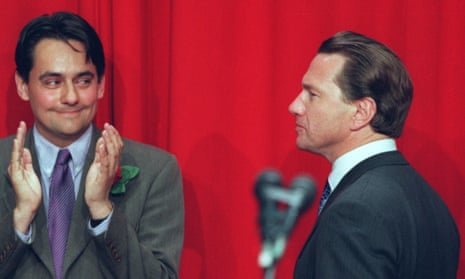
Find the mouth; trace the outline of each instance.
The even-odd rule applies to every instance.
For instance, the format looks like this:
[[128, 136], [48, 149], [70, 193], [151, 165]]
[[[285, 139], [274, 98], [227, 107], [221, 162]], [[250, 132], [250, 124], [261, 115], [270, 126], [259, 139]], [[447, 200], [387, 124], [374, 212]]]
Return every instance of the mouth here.
[[79, 114], [82, 110], [83, 109], [71, 109], [73, 110], [67, 109], [69, 110], [57, 110], [56, 113], [63, 116], [74, 116]]
[[296, 122], [296, 129], [304, 129], [304, 125], [302, 123]]

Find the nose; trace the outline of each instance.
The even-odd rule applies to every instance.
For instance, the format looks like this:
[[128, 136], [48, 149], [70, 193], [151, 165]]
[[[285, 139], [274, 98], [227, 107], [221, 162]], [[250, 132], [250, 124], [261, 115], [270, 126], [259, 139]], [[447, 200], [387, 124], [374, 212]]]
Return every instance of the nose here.
[[61, 97], [61, 102], [66, 104], [71, 105], [76, 104], [78, 101], [78, 93], [73, 83], [67, 83], [66, 86], [63, 87], [63, 89]]
[[305, 107], [301, 99], [302, 95], [302, 91], [291, 103], [288, 108], [289, 112], [294, 115], [301, 115], [304, 113], [305, 109]]

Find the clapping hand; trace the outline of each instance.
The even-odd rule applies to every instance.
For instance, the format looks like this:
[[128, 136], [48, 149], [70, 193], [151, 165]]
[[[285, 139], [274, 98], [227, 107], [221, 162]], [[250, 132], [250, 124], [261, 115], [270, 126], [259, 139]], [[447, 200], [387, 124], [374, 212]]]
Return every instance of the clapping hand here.
[[24, 148], [24, 144], [26, 133], [26, 126], [25, 122], [21, 121], [17, 130], [16, 138], [14, 139], [10, 163], [8, 167], [8, 173], [10, 177], [16, 197], [16, 206], [13, 213], [14, 227], [22, 233], [26, 233], [39, 207], [42, 200], [42, 191], [40, 182], [33, 168], [31, 153], [27, 148]]
[[112, 209], [112, 205], [109, 196], [110, 191], [118, 168], [123, 147], [123, 142], [117, 130], [111, 125], [106, 123], [101, 137], [97, 140], [95, 151], [95, 157], [86, 178], [85, 195], [85, 201], [89, 208], [90, 214], [92, 219], [102, 219], [109, 215]]

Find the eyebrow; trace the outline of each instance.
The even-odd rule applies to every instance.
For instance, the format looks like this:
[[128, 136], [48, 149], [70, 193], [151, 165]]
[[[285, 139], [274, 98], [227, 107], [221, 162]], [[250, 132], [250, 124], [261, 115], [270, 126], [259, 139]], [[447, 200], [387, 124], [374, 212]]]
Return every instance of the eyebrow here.
[[309, 89], [310, 91], [313, 87], [312, 86], [308, 84], [302, 83], [302, 88], [308, 91]]
[[[59, 77], [63, 76], [63, 75], [59, 73], [46, 71], [46, 72], [39, 76], [39, 80], [44, 80], [45, 78], [52, 77]], [[92, 72], [90, 71], [84, 71], [79, 73], [78, 73], [75, 78], [79, 78], [83, 76], [91, 76], [93, 79], [95, 76], [96, 75]]]
[[48, 72], [48, 71], [44, 73], [39, 76], [39, 80], [44, 80], [45, 78], [52, 77], [58, 77], [62, 76], [62, 75], [58, 73], [50, 72]]
[[321, 91], [318, 88], [313, 85], [306, 83], [302, 83], [302, 88], [308, 91], [313, 91], [311, 90], [317, 91]]

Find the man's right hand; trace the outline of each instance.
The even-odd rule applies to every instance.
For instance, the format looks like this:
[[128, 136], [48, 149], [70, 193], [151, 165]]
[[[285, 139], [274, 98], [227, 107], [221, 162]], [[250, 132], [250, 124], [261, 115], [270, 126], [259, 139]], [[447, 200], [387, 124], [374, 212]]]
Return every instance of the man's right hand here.
[[35, 173], [33, 168], [32, 159], [30, 152], [27, 148], [24, 148], [24, 144], [26, 133], [26, 126], [25, 122], [21, 121], [17, 130], [16, 138], [14, 139], [10, 163], [8, 168], [8, 172], [11, 180], [16, 197], [16, 206], [13, 215], [15, 229], [25, 234], [28, 232], [29, 227], [33, 220], [42, 200], [42, 191], [39, 179]]

